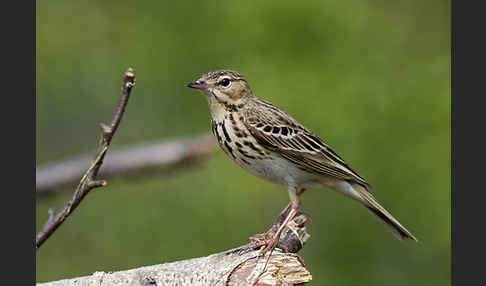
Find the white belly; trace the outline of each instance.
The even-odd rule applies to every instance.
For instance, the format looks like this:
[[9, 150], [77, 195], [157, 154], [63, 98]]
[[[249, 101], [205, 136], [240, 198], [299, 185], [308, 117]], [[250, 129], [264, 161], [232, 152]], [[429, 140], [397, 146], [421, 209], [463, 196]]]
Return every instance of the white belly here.
[[343, 194], [359, 201], [363, 201], [361, 197], [352, 187], [348, 182], [324, 175], [312, 174], [297, 168], [294, 164], [279, 156], [272, 155], [267, 159], [255, 160], [251, 162], [251, 167], [244, 164], [238, 164], [243, 168], [254, 175], [268, 181], [286, 186], [288, 188], [298, 189], [303, 188], [317, 188], [325, 186], [335, 190]]
[[283, 158], [272, 154], [267, 158], [251, 161], [251, 165], [238, 164], [243, 168], [252, 174], [265, 180], [289, 187], [299, 188], [308, 187], [317, 187], [322, 186], [322, 182], [319, 181], [316, 175], [310, 174], [296, 167], [294, 164]]

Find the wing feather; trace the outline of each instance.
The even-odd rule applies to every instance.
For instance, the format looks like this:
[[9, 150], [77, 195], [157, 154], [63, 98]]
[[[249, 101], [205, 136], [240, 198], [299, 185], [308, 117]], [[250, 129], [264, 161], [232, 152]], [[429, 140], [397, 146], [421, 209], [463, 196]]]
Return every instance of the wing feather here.
[[346, 164], [343, 159], [318, 137], [299, 123], [289, 115], [276, 108], [268, 102], [264, 102], [265, 104], [258, 107], [268, 109], [262, 113], [268, 116], [261, 116], [257, 116], [256, 111], [251, 109], [247, 110], [244, 122], [245, 126], [258, 142], [266, 148], [281, 155], [301, 168], [313, 173], [328, 175], [339, 179], [352, 181], [361, 184], [368, 188], [369, 185], [364, 178], [359, 175]]

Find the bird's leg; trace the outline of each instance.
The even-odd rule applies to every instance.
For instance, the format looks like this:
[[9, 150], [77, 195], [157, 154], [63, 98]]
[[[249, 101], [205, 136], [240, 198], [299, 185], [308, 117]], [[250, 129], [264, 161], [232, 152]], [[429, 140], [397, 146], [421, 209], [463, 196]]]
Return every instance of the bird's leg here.
[[[267, 231], [263, 233], [259, 233], [249, 237], [249, 240], [255, 242], [260, 242], [266, 238], [269, 234], [273, 234], [279, 227], [285, 219], [293, 203], [289, 203], [280, 213], [275, 222]], [[305, 188], [301, 188], [297, 193], [298, 200], [300, 197], [306, 190]]]
[[[289, 203], [281, 212], [278, 217], [274, 225], [276, 225], [280, 226], [281, 224], [285, 219], [288, 212], [292, 205], [292, 203]], [[297, 192], [297, 200], [299, 200], [301, 196], [306, 190], [304, 187]]]
[[[295, 193], [294, 189], [289, 190], [289, 194], [291, 202], [283, 209], [277, 218], [275, 222], [266, 232], [253, 235], [248, 239], [254, 243], [250, 245], [249, 244], [248, 248], [257, 248], [261, 246], [268, 245], [268, 243], [273, 241], [272, 246], [275, 242], [275, 237], [278, 233], [278, 238], [283, 230], [282, 225], [286, 226], [285, 225], [294, 217], [298, 210], [300, 196], [307, 190], [303, 188], [296, 192]], [[290, 213], [295, 206], [297, 206], [297, 209], [290, 219], [288, 219], [291, 213]], [[286, 219], [288, 221], [285, 223]]]
[[299, 205], [296, 205], [292, 204], [291, 209], [287, 216], [280, 226], [278, 230], [274, 235], [268, 242], [267, 240], [266, 246], [261, 252], [262, 256], [263, 255], [268, 251], [275, 247], [278, 242], [280, 238], [281, 234], [289, 222], [294, 218], [297, 213], [299, 209]]
[[258, 242], [264, 239], [270, 234], [274, 233], [285, 219], [288, 212], [291, 206], [290, 202], [280, 213], [273, 225], [265, 232], [264, 233], [254, 234], [256, 235], [250, 237], [249, 240], [253, 241]]
[[298, 211], [300, 206], [300, 196], [304, 193], [306, 189], [302, 189], [297, 192], [295, 188], [289, 188], [288, 190], [290, 201], [289, 206], [290, 204], [290, 210], [283, 221], [281, 222], [277, 231], [270, 240], [267, 240], [266, 247], [262, 250], [261, 254], [264, 255], [268, 251], [276, 247], [279, 241], [281, 234], [289, 222], [294, 218]]

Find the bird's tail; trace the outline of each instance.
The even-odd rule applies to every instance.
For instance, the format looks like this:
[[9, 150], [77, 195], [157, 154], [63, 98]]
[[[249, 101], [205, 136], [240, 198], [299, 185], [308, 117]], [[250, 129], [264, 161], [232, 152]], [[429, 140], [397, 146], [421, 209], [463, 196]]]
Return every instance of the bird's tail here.
[[364, 202], [366, 207], [386, 224], [398, 239], [402, 240], [405, 238], [411, 239], [415, 241], [419, 241], [415, 237], [390, 214], [386, 209], [381, 206], [366, 188], [362, 186], [357, 184], [353, 184], [352, 186], [354, 190], [358, 192]]

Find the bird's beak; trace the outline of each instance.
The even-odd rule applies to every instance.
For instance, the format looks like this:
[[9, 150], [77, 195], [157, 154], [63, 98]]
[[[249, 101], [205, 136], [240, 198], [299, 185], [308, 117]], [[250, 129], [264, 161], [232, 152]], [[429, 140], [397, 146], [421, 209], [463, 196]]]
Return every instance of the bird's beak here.
[[199, 81], [194, 81], [187, 84], [187, 88], [188, 87], [205, 91], [208, 90], [209, 87], [208, 84], [203, 81], [201, 81], [197, 80]]

